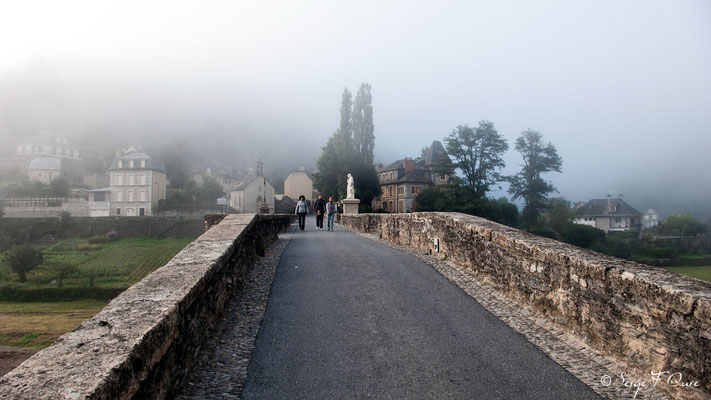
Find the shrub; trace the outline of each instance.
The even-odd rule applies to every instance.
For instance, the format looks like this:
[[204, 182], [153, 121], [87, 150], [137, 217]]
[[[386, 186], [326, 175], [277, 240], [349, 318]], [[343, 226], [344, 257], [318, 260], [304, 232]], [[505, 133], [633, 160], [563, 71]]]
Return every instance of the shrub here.
[[12, 247], [13, 242], [12, 237], [8, 234], [4, 232], [0, 232], [0, 251], [5, 251]]
[[659, 259], [668, 258], [672, 258], [676, 256], [676, 251], [674, 248], [670, 247], [653, 247], [650, 252], [655, 258]]
[[574, 224], [570, 223], [562, 230], [560, 232], [564, 242], [584, 248], [589, 248], [594, 242], [604, 240], [605, 238], [605, 232], [599, 229], [590, 226], [579, 224]]
[[104, 246], [103, 245], [99, 243], [94, 244], [86, 243], [82, 243], [84, 244], [80, 244], [76, 247], [80, 250], [97, 250], [102, 248]]
[[13, 272], [17, 273], [21, 282], [26, 282], [26, 274], [43, 262], [43, 256], [41, 252], [28, 244], [23, 244], [21, 245], [14, 245], [6, 252], [5, 257], [6, 261], [10, 263], [10, 268]]
[[111, 241], [115, 241], [119, 239], [119, 235], [118, 231], [114, 231], [107, 232], [105, 236]]
[[79, 268], [77, 266], [67, 263], [59, 262], [51, 265], [50, 267], [51, 271], [55, 273], [58, 282], [58, 286], [61, 287], [63, 286], [63, 282], [66, 277], [71, 274], [79, 271]]
[[97, 235], [88, 239], [88, 243], [91, 244], [96, 244], [107, 243], [112, 240], [107, 236], [101, 235]]

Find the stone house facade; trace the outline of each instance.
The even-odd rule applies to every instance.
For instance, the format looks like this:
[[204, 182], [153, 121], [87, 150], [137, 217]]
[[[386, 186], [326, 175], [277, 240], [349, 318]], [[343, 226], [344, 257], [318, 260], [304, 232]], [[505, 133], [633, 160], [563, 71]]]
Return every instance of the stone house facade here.
[[300, 195], [304, 195], [308, 201], [312, 201], [316, 198], [314, 190], [314, 180], [312, 174], [302, 166], [289, 173], [284, 182], [284, 195], [292, 199], [298, 199]]
[[258, 213], [262, 207], [269, 207], [269, 213], [274, 213], [275, 207], [275, 192], [273, 187], [262, 174], [257, 175], [249, 175], [236, 186], [229, 194], [229, 206], [238, 213]]
[[416, 197], [424, 188], [444, 186], [450, 182], [454, 167], [441, 142], [433, 141], [432, 145], [425, 149], [422, 156], [416, 160], [409, 158], [398, 160], [385, 167], [378, 165], [377, 173], [381, 188], [381, 195], [373, 200], [372, 207], [376, 210], [382, 210], [393, 213], [403, 213], [417, 211]]

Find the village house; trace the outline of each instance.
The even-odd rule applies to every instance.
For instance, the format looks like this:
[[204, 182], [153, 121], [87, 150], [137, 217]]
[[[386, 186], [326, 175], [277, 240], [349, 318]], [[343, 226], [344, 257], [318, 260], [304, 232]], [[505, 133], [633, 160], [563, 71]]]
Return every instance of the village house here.
[[398, 160], [385, 167], [378, 165], [377, 172], [381, 188], [381, 195], [373, 200], [372, 207], [376, 210], [380, 209], [393, 213], [402, 213], [415, 211], [417, 207], [416, 200], [417, 195], [425, 188], [442, 186], [448, 184], [454, 167], [441, 142], [433, 141], [431, 146], [427, 147], [420, 158], [416, 160], [409, 158]]
[[139, 216], [152, 215], [157, 208], [159, 200], [166, 199], [166, 171], [162, 161], [155, 159], [131, 146], [129, 149], [117, 153], [109, 170], [110, 192], [110, 216]]
[[[73, 183], [81, 184], [83, 180], [83, 161], [80, 157], [79, 147], [62, 136], [43, 131], [39, 136], [32, 137], [17, 144], [15, 153], [11, 160], [20, 167], [22, 172], [27, 174], [31, 180], [46, 183], [56, 178], [53, 178], [48, 181], [46, 177], [48, 174], [47, 170], [43, 168], [37, 168], [39, 163], [41, 167], [48, 165], [48, 159], [55, 159], [52, 163], [53, 171], [58, 171], [59, 176], [63, 176]], [[41, 173], [44, 178], [37, 178]], [[50, 175], [55, 176], [57, 172], [54, 172]], [[39, 169], [44, 171], [38, 172]]]
[[274, 213], [275, 207], [275, 192], [273, 187], [264, 176], [262, 163], [258, 163], [256, 170], [252, 171], [233, 189], [229, 193], [229, 206], [238, 213], [258, 213], [264, 211], [268, 213]]
[[57, 158], [45, 157], [32, 158], [27, 167], [27, 171], [28, 177], [31, 182], [39, 182], [45, 184], [49, 184], [57, 178], [61, 176], [61, 160]]
[[314, 191], [314, 179], [312, 174], [303, 166], [301, 166], [289, 173], [284, 182], [284, 191], [283, 195], [293, 199], [298, 199], [301, 194], [305, 196], [306, 200], [312, 202], [317, 196]]
[[639, 230], [642, 226], [642, 218], [643, 214], [624, 201], [622, 194], [617, 198], [613, 198], [609, 194], [606, 199], [593, 199], [589, 201], [583, 206], [577, 209], [574, 221], [577, 224], [588, 225], [602, 230], [606, 232], [613, 231], [628, 231]]

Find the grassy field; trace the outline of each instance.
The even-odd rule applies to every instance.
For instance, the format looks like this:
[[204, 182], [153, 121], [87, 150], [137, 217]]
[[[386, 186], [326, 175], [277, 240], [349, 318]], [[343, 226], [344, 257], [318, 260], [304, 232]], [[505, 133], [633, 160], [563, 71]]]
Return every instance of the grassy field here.
[[159, 239], [155, 238], [127, 238], [103, 244], [97, 250], [80, 250], [77, 246], [86, 243], [86, 239], [69, 239], [38, 242], [32, 243], [43, 252], [44, 262], [28, 274], [26, 283], [20, 283], [16, 275], [10, 271], [9, 266], [4, 262], [4, 258], [0, 257], [0, 288], [6, 286], [32, 288], [57, 287], [56, 276], [51, 265], [56, 262], [68, 263], [77, 267], [78, 271], [64, 280], [64, 288], [88, 286], [126, 288], [138, 281], [158, 267], [163, 265], [195, 238], [186, 238]]
[[663, 267], [669, 271], [697, 278], [703, 280], [711, 282], [711, 265], [706, 266], [675, 266]]
[[63, 334], [73, 329], [82, 321], [94, 315], [105, 306], [108, 302], [92, 299], [57, 302], [33, 302], [29, 303], [7, 302], [0, 302], [0, 345], [23, 347], [46, 347]]
[[[144, 238], [128, 238], [102, 244], [100, 248], [92, 250], [80, 250], [78, 246], [88, 241], [76, 238], [31, 243], [44, 253], [44, 262], [27, 275], [27, 282], [21, 284], [16, 276], [0, 255], [0, 293], [21, 293], [23, 301], [0, 301], [0, 345], [27, 347], [46, 347], [62, 334], [76, 327], [81, 321], [92, 316], [108, 303], [108, 299], [81, 298], [76, 300], [77, 294], [82, 295], [103, 288], [125, 289], [137, 282], [154, 270], [162, 266], [195, 238], [189, 237], [168, 239]], [[51, 264], [59, 261], [75, 265], [78, 270], [66, 278], [60, 290]], [[63, 301], [41, 301], [40, 295], [52, 291], [53, 297]]]

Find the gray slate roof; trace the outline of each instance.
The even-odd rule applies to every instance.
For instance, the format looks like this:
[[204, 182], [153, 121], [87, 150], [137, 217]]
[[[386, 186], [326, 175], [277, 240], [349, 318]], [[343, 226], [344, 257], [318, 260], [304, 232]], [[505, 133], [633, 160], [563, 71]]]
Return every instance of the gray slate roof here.
[[609, 211], [608, 202], [608, 198], [604, 199], [592, 199], [577, 211], [577, 216], [582, 217], [618, 216], [642, 216], [643, 214], [636, 210], [622, 199], [618, 198], [610, 198], [610, 205], [615, 205], [615, 211]]
[[440, 141], [434, 140], [430, 146], [426, 148], [424, 157], [420, 157], [417, 161], [417, 164], [427, 167], [438, 166], [452, 166], [453, 164], [446, 151], [444, 147]]
[[32, 159], [28, 166], [28, 170], [57, 170], [57, 171], [61, 170], [61, 162], [59, 158], [49, 157], [40, 157]]
[[[160, 160], [153, 158], [146, 154], [141, 152], [130, 152], [132, 153], [125, 154], [120, 157], [114, 158], [111, 165], [110, 170], [129, 170], [133, 169], [144, 170], [146, 169], [159, 171], [165, 173], [166, 169], [164, 163]], [[131, 160], [138, 161], [142, 160], [146, 160], [146, 165], [144, 168], [140, 167], [140, 164], [134, 166], [134, 168], [130, 168], [128, 162]], [[124, 160], [122, 168], [118, 168], [118, 160]]]

